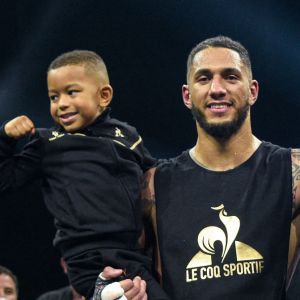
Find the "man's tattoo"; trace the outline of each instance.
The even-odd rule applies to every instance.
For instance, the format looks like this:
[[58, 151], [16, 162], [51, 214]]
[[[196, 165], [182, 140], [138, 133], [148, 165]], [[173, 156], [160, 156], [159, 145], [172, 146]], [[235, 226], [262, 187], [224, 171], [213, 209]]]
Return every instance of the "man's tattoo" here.
[[150, 215], [152, 210], [155, 205], [155, 200], [154, 189], [151, 185], [151, 182], [150, 182], [153, 175], [154, 174], [150, 171], [145, 173], [144, 176], [142, 184], [142, 189], [141, 196], [142, 200], [143, 212], [145, 215]]
[[291, 155], [292, 161], [292, 176], [293, 182], [292, 180], [293, 187], [292, 192], [293, 190], [293, 209], [296, 209], [298, 205], [297, 206], [297, 201], [296, 197], [298, 186], [300, 183], [300, 149], [292, 149]]

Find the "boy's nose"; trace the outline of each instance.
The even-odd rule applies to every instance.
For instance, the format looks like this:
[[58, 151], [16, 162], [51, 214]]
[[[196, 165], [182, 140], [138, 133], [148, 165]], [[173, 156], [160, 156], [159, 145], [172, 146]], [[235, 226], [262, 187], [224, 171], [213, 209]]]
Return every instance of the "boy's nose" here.
[[64, 108], [69, 106], [69, 101], [68, 96], [62, 95], [61, 96], [59, 99], [59, 104], [58, 102], [59, 108]]

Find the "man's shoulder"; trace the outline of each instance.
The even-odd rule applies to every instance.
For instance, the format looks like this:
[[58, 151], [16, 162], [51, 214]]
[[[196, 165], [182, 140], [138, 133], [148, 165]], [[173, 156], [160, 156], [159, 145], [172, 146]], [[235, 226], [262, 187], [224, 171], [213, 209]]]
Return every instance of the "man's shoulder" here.
[[172, 158], [164, 159], [159, 159], [157, 165], [156, 172], [162, 172], [176, 168], [181, 168], [187, 165], [190, 161], [189, 150], [185, 150], [179, 155]]
[[274, 143], [267, 141], [261, 141], [261, 143], [262, 147], [263, 147], [269, 150], [270, 151], [285, 151], [290, 150], [290, 148], [278, 145]]
[[270, 142], [262, 141], [260, 148], [259, 148], [262, 154], [263, 152], [268, 158], [268, 160], [274, 160], [281, 159], [279, 160], [286, 158], [286, 159], [290, 159], [292, 149], [274, 144]]

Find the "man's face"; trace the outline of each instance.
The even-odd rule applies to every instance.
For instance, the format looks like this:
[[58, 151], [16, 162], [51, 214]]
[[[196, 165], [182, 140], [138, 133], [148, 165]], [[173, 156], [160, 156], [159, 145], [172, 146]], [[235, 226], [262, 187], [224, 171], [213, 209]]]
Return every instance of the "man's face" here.
[[197, 53], [190, 70], [188, 81], [188, 86], [183, 86], [183, 95], [188, 106], [191, 110], [200, 127], [204, 129], [209, 134], [217, 138], [228, 138], [238, 130], [248, 116], [249, 108], [256, 100], [258, 88], [256, 81], [251, 80], [247, 69], [242, 62], [238, 53], [232, 50], [225, 48], [208, 48]]
[[89, 73], [86, 70], [84, 66], [74, 65], [68, 65], [56, 69], [50, 70], [48, 74], [48, 91], [50, 99], [50, 109], [51, 115], [55, 122], [61, 125], [67, 132], [75, 132], [86, 127], [90, 124], [101, 114], [100, 103], [101, 94], [100, 93], [100, 81], [95, 74]]
[[8, 300], [17, 300], [17, 292], [15, 283], [9, 275], [2, 273], [0, 275], [0, 298], [4, 298]]

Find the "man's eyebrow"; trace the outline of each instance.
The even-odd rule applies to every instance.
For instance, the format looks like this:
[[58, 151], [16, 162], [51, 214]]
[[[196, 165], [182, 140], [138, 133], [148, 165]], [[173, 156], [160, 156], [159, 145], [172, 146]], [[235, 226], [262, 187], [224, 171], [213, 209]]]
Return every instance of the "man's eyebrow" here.
[[207, 68], [203, 68], [205, 69], [199, 69], [194, 73], [194, 77], [196, 77], [200, 75], [210, 75], [212, 72]]
[[232, 73], [237, 74], [241, 74], [241, 70], [237, 68], [224, 68], [221, 73], [225, 74]]

